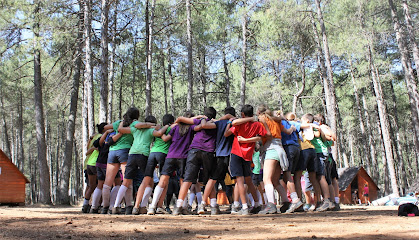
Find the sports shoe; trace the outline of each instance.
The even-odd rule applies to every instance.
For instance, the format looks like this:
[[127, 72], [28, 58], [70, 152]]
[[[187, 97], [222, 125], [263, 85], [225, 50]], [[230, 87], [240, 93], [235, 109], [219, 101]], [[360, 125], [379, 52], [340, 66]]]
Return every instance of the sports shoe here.
[[232, 204], [231, 212], [230, 213], [234, 215], [238, 215], [240, 210], [240, 206], [237, 206], [237, 207], [233, 205]]
[[139, 214], [147, 214], [147, 208], [145, 207], [140, 207], [139, 210]]
[[134, 207], [132, 211], [132, 215], [139, 215], [139, 208]]
[[268, 203], [264, 209], [258, 212], [260, 213], [257, 214], [272, 214], [277, 213], [277, 209], [275, 204], [273, 203], [268, 202]]
[[215, 207], [211, 207], [211, 215], [219, 215], [221, 212], [219, 208], [219, 207], [218, 203]]
[[258, 207], [253, 207], [250, 211], [250, 213], [255, 214], [259, 213], [262, 209], [262, 207], [260, 206], [256, 206]]
[[186, 208], [182, 208], [182, 214], [185, 215], [191, 215], [194, 213], [190, 211]]
[[92, 208], [90, 210], [91, 215], [92, 214], [98, 214], [99, 212], [99, 208], [96, 209]]
[[251, 215], [250, 211], [249, 213], [249, 208], [244, 209], [242, 208], [239, 212], [238, 214], [241, 215]]
[[310, 209], [312, 205], [310, 204], [305, 204], [303, 207], [304, 212], [305, 211], [308, 211]]
[[303, 204], [300, 199], [297, 203], [292, 203], [289, 208], [286, 212], [287, 213], [292, 213], [296, 211], [296, 210], [302, 206], [303, 206]]
[[[160, 207], [158, 207], [155, 212], [157, 214], [169, 214], [164, 208]], [[148, 215], [148, 212], [147, 213]]]
[[175, 215], [182, 215], [183, 207], [175, 207], [175, 209], [174, 209], [172, 214]]
[[109, 210], [109, 207], [103, 207], [100, 212], [102, 214], [108, 214]]
[[133, 206], [127, 206], [125, 209], [125, 215], [131, 215], [133, 211]]
[[280, 208], [280, 212], [283, 213], [285, 213], [289, 208], [291, 204], [290, 202], [283, 202], [283, 204]]
[[121, 214], [121, 207], [114, 207], [112, 210], [112, 214]]
[[147, 212], [147, 215], [155, 215], [156, 211], [155, 212], [155, 208], [151, 207], [150, 206]]
[[341, 209], [340, 208], [340, 204], [336, 203], [334, 205], [334, 209], [333, 207], [332, 211], [340, 211]]
[[82, 213], [89, 213], [90, 209], [90, 205], [83, 205], [82, 208]]
[[332, 205], [329, 199], [326, 199], [320, 207], [316, 208], [316, 211], [321, 212], [326, 211], [332, 207], [331, 205]]
[[205, 204], [200, 204], [198, 208], [198, 212], [196, 212], [200, 215], [205, 214], [206, 209], [205, 208]]
[[171, 211], [170, 207], [166, 207], [165, 209], [168, 214], [172, 214], [172, 209]]

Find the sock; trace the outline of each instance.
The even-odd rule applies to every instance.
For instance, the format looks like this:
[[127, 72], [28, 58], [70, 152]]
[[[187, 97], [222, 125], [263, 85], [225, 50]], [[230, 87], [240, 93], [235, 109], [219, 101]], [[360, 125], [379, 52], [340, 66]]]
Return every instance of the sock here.
[[202, 194], [200, 190], [199, 192], [198, 192], [195, 194], [197, 199], [198, 204], [200, 202], [202, 202]]
[[146, 207], [148, 202], [148, 198], [149, 199], [152, 192], [152, 188], [150, 187], [146, 187], [145, 191], [144, 192], [143, 197], [141, 202], [140, 207]]
[[265, 187], [266, 198], [268, 203], [275, 203], [274, 191], [274, 187], [273, 184], [266, 184]]
[[83, 205], [89, 205], [89, 203], [90, 199], [86, 199], [86, 197], [83, 202]]
[[92, 209], [96, 209], [95, 210], [99, 207], [100, 196], [102, 195], [102, 190], [97, 188], [96, 187], [92, 195]]
[[246, 203], [242, 204], [242, 209], [248, 209], [248, 205], [249, 204]]
[[296, 192], [292, 192], [290, 195], [291, 199], [292, 199], [292, 203], [296, 203], [300, 201], [300, 198], [299, 200], [298, 196]]
[[212, 207], [216, 207], [217, 203], [217, 199], [215, 198], [211, 198], [210, 201], [210, 206]]
[[183, 200], [181, 199], [177, 199], [176, 203], [176, 207], [178, 208], [182, 206], [183, 204]]
[[152, 202], [150, 206], [148, 207], [156, 208], [158, 202], [164, 189], [165, 188], [162, 188], [158, 185], [157, 185], [154, 191]]
[[233, 207], [239, 207], [240, 206], [240, 202], [238, 201], [234, 201], [233, 205], [235, 206]]
[[189, 206], [192, 206], [193, 202], [195, 198], [195, 193], [191, 192], [189, 196]]
[[[278, 192], [281, 198], [281, 202], [289, 202], [288, 196], [287, 195], [287, 191], [281, 186], [283, 185], [278, 184], [276, 187], [276, 189]], [[265, 193], [266, 191], [266, 185], [265, 187]], [[268, 199], [269, 201], [269, 198]]]
[[200, 204], [206, 206], [207, 205], [206, 202], [201, 200]]
[[339, 204], [340, 200], [339, 197], [335, 197], [335, 203]]
[[268, 203], [267, 198], [267, 196], [265, 192], [263, 194], [264, 204], [266, 205]]
[[[116, 186], [115, 186], [110, 193], [110, 195], [109, 208], [112, 209], [115, 203], [116, 199], [120, 186], [120, 185]], [[120, 204], [117, 206], [120, 207]]]
[[104, 184], [103, 187], [102, 194], [103, 204], [102, 202], [103, 207], [109, 207], [110, 205], [110, 199], [111, 191], [110, 193], [111, 187], [109, 186]]
[[130, 185], [127, 190], [125, 194], [125, 205], [128, 206], [133, 206], [133, 187], [134, 186]]
[[258, 205], [263, 205], [263, 202], [261, 194], [258, 190], [256, 191], [258, 198], [258, 199], [257, 205], [260, 206]]
[[122, 200], [126, 194], [126, 193], [128, 189], [126, 186], [122, 185], [119, 189], [115, 202], [113, 207], [118, 207], [118, 206], [122, 201]]
[[183, 208], [187, 208], [188, 206], [188, 202], [186, 198], [183, 202]]
[[249, 201], [251, 206], [255, 206], [255, 202], [251, 193], [248, 193], [248, 195]]

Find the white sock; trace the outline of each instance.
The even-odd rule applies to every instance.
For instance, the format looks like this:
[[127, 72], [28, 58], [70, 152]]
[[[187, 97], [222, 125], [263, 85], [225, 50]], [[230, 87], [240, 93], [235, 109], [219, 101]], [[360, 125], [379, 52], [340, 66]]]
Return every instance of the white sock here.
[[102, 193], [102, 197], [103, 203], [102, 202], [103, 207], [108, 207], [110, 206], [110, 202], [111, 188], [110, 186], [104, 184], [103, 187]]
[[[278, 184], [276, 187], [276, 189], [278, 192], [281, 198], [281, 202], [289, 202], [288, 196], [287, 195], [287, 191], [281, 186], [283, 185]], [[266, 191], [266, 185], [265, 187], [265, 193]]]
[[117, 195], [116, 200], [113, 207], [118, 207], [118, 206], [122, 201], [122, 200], [125, 196], [128, 189], [126, 186], [122, 185], [120, 186], [122, 187], [120, 187]]
[[240, 202], [238, 201], [234, 201], [234, 203], [233, 203], [235, 207], [239, 207], [240, 206]]
[[158, 202], [161, 196], [164, 189], [165, 188], [162, 188], [158, 185], [157, 185], [154, 191], [153, 196], [152, 202], [150, 206], [148, 207], [156, 208]]
[[251, 206], [255, 206], [255, 202], [251, 193], [248, 193], [248, 195], [249, 201]]
[[242, 209], [248, 209], [248, 205], [249, 204], [246, 203], [242, 204]]
[[92, 209], [96, 209], [95, 210], [99, 207], [100, 202], [100, 198], [102, 194], [102, 190], [97, 188], [96, 187], [92, 195]]
[[178, 208], [182, 206], [183, 204], [183, 200], [181, 199], [177, 199], [176, 203], [176, 207]]
[[141, 202], [140, 207], [146, 207], [149, 199], [152, 192], [152, 188], [150, 187], [146, 187], [145, 191], [144, 192], [143, 197]]
[[266, 184], [265, 186], [265, 190], [267, 201], [267, 202], [271, 203], [275, 203], [274, 191], [274, 187], [273, 184]]
[[290, 195], [292, 200], [292, 203], [296, 203], [300, 201], [300, 198], [299, 200], [298, 196], [296, 192], [292, 192]]
[[264, 204], [266, 205], [268, 203], [267, 198], [267, 196], [265, 192], [263, 194]]
[[193, 206], [192, 205], [195, 198], [195, 193], [191, 192], [189, 195], [189, 206]]
[[133, 187], [134, 186], [130, 185], [127, 190], [125, 194], [125, 205], [128, 206], [133, 206]]
[[83, 205], [89, 205], [90, 199], [86, 199], [86, 197], [83, 202]]
[[195, 194], [197, 199], [198, 204], [200, 202], [202, 202], [202, 194], [200, 190], [199, 192], [195, 192], [197, 193]]
[[216, 207], [217, 203], [217, 199], [215, 198], [211, 198], [210, 201], [210, 206], [212, 207]]
[[335, 203], [339, 204], [340, 200], [339, 197], [335, 197]]
[[260, 206], [258, 205], [263, 205], [263, 202], [261, 194], [259, 191], [259, 190], [256, 191], [258, 198], [258, 204], [256, 205]]
[[[110, 193], [110, 197], [109, 208], [112, 209], [115, 203], [117, 196], [120, 186], [120, 185], [116, 186], [115, 186]], [[120, 204], [117, 206], [120, 207]]]

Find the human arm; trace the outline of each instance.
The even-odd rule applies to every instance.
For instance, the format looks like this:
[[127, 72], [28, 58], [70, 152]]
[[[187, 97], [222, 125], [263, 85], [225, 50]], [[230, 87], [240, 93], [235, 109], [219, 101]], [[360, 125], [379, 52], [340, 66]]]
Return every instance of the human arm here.
[[135, 127], [135, 128], [141, 129], [144, 128], [150, 128], [154, 126], [156, 126], [156, 124], [155, 123], [145, 122], [139, 122], [134, 125]]
[[255, 120], [255, 118], [253, 117], [246, 117], [244, 118], [236, 119], [233, 121], [232, 122], [232, 126], [235, 126], [243, 124], [249, 122], [254, 122]]
[[264, 127], [266, 131], [266, 133], [265, 137], [270, 138], [272, 137], [272, 134], [266, 122], [265, 118], [261, 117], [263, 118], [260, 118], [260, 124], [261, 122]]
[[167, 142], [171, 140], [172, 138], [173, 137], [169, 134], [165, 135], [167, 134], [163, 134], [161, 137], [161, 139], [165, 142]]
[[104, 134], [103, 133], [99, 141], [99, 145], [102, 146], [103, 146], [104, 143], [108, 135], [109, 134], [114, 131], [112, 130], [114, 129], [110, 129], [106, 130]]
[[165, 125], [167, 126], [164, 126], [158, 130], [157, 129], [153, 131], [153, 136], [156, 137], [162, 137], [162, 136], [166, 131], [168, 129], [169, 125]]
[[192, 129], [196, 132], [197, 132], [203, 129], [202, 126], [202, 124], [201, 124], [194, 126], [194, 129]]
[[218, 119], [219, 120], [227, 120], [232, 118], [236, 118], [234, 116], [230, 114], [227, 114]]
[[282, 127], [281, 132], [283, 132], [287, 134], [287, 135], [291, 135], [296, 129], [297, 128], [293, 125], [291, 125], [291, 127], [287, 129], [284, 127]]
[[177, 118], [175, 122], [176, 123], [183, 123], [191, 125], [195, 124], [194, 123], [194, 119], [205, 118], [207, 117], [203, 115], [199, 115], [197, 116], [189, 118], [187, 117], [182, 117], [182, 116]]
[[241, 136], [238, 136], [237, 139], [239, 143], [250, 143], [255, 142], [263, 140], [262, 139], [260, 136], [256, 136], [251, 138], [245, 138]]
[[95, 147], [91, 147], [91, 148], [87, 150], [86, 155], [86, 156], [90, 154], [95, 150], [97, 150], [97, 148]]
[[217, 128], [217, 127], [214, 121], [213, 120], [207, 121], [205, 120], [207, 119], [202, 119], [201, 121], [202, 129], [213, 129]]

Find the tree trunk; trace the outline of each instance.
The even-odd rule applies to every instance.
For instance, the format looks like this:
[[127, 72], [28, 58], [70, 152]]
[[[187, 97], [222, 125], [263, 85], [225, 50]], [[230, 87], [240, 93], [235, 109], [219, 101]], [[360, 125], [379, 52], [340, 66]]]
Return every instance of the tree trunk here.
[[2, 136], [2, 141], [4, 144], [4, 152], [12, 161], [11, 154], [11, 149], [9, 137], [9, 132], [6, 120], [6, 112], [4, 108], [4, 103], [3, 96], [4, 96], [3, 92], [3, 88], [0, 84], [0, 103], [1, 117], [3, 132], [4, 136]]
[[[136, 52], [137, 44], [137, 40], [134, 36], [133, 41], [133, 52], [132, 69], [132, 77], [131, 94], [131, 106], [134, 106], [135, 95], [135, 91], [136, 73], [136, 64], [137, 50]], [[120, 102], [122, 98], [122, 92], [120, 96]], [[135, 33], [135, 37], [136, 35], [138, 33]], [[122, 89], [119, 90], [122, 91]], [[120, 111], [122, 111], [121, 108]], [[121, 79], [122, 80], [122, 76]], [[122, 83], [122, 81], [120, 82]], [[120, 117], [119, 119], [121, 119]]]
[[163, 52], [162, 50], [160, 59], [161, 65], [163, 78], [163, 82], [164, 98], [165, 114], [168, 114], [168, 106], [167, 91], [166, 74], [165, 61], [165, 57]]
[[23, 95], [21, 90], [19, 90], [19, 95], [18, 114], [17, 124], [18, 126], [18, 163], [19, 169], [23, 174], [24, 172], [25, 157], [24, 152], [24, 146], [23, 141], [24, 143], [23, 137], [24, 139], [23, 131], [24, 127], [23, 118]]
[[200, 58], [199, 56], [200, 62], [200, 78], [202, 85], [202, 103], [205, 109], [206, 106], [207, 108], [207, 100], [206, 83], [205, 64], [205, 50], [202, 46], [200, 49]]
[[[75, 68], [73, 79], [72, 87], [70, 95], [71, 95], [69, 115], [67, 125], [65, 129], [66, 130], [65, 143], [64, 157], [62, 162], [60, 179], [59, 184], [59, 188], [57, 194], [57, 202], [61, 204], [70, 204], [69, 187], [70, 174], [72, 165], [75, 127], [77, 112], [79, 85], [81, 73], [82, 61], [81, 57], [82, 53], [83, 37], [83, 13], [80, 11], [79, 15], [78, 34], [76, 42], [76, 50], [74, 54], [75, 58], [74, 64]], [[58, 158], [58, 151], [57, 153], [57, 160]]]
[[122, 119], [122, 94], [123, 84], [124, 80], [123, 82], [124, 70], [124, 65], [122, 65], [121, 70], [120, 84], [119, 88], [119, 92], [118, 96], [119, 94], [118, 108], [119, 112], [118, 113], [118, 119]]
[[404, 77], [407, 88], [412, 116], [412, 124], [414, 127], [414, 133], [416, 137], [414, 139], [416, 150], [417, 155], [419, 152], [419, 96], [416, 83], [413, 72], [410, 62], [410, 58], [408, 48], [407, 50], [406, 40], [403, 34], [402, 28], [399, 22], [397, 15], [397, 9], [392, 0], [388, 0], [390, 7], [393, 25], [394, 25], [394, 30], [396, 34], [396, 38], [400, 54], [401, 62], [404, 73]]
[[419, 72], [418, 68], [419, 64], [419, 53], [417, 41], [416, 42], [415, 30], [413, 26], [413, 21], [412, 21], [407, 0], [403, 0], [402, 2], [404, 13], [405, 21], [407, 28], [410, 41], [410, 42], [412, 49], [413, 58], [415, 63], [416, 69], [417, 78], [419, 79]]
[[[248, 22], [247, 15], [247, 11], [248, 10], [244, 9], [242, 17], [242, 45], [242, 68], [241, 77], [240, 98], [240, 105], [243, 106], [245, 105], [246, 97], [246, 89], [247, 61], [247, 26]], [[243, 1], [244, 5], [244, 8], [246, 8], [246, 1]]]
[[186, 110], [192, 110], [193, 106], [193, 71], [192, 44], [191, 22], [191, 17], [190, 0], [186, 0], [187, 30], [187, 41], [188, 61], [188, 86], [187, 101], [187, 105]]
[[170, 99], [171, 111], [173, 115], [177, 114], [175, 112], [174, 95], [174, 85], [172, 71], [171, 54], [170, 47], [167, 55], [168, 67], [169, 83]]
[[45, 135], [45, 124], [44, 117], [42, 89], [41, 66], [41, 59], [39, 37], [40, 39], [40, 28], [39, 24], [40, 20], [40, 12], [41, 2], [39, 1], [35, 1], [34, 18], [34, 23], [33, 27], [34, 39], [33, 43], [34, 51], [34, 93], [35, 115], [36, 127], [37, 149], [37, 155], [39, 171], [40, 185], [40, 202], [46, 204], [51, 204], [50, 183], [50, 175], [47, 162], [47, 149]]
[[[323, 18], [322, 11], [320, 5], [320, 0], [315, 0], [316, 5], [317, 9], [317, 13], [320, 25], [322, 35], [323, 43], [323, 48], [326, 66], [327, 68], [327, 85], [327, 89], [325, 86], [325, 95], [327, 95], [326, 100], [326, 104], [328, 116], [328, 121], [332, 130], [335, 132], [337, 131], [336, 110], [338, 107], [336, 100], [334, 83], [333, 80], [333, 72], [330, 55], [327, 36]], [[338, 142], [335, 142], [335, 147], [332, 147], [333, 158], [337, 159], [337, 147]]]
[[364, 113], [367, 132], [368, 138], [368, 144], [370, 147], [370, 153], [372, 166], [371, 169], [372, 169], [371, 174], [372, 177], [377, 183], [379, 178], [378, 163], [377, 156], [376, 152], [375, 145], [376, 144], [373, 136], [372, 127], [370, 123], [370, 119], [368, 111], [367, 103], [366, 98], [364, 94], [362, 89], [361, 88], [361, 93]]
[[[147, 116], [152, 115], [152, 87], [151, 83], [152, 79], [152, 70], [153, 38], [153, 30], [154, 18], [155, 0], [151, 0], [151, 9], [149, 21], [146, 25], [147, 26], [148, 24], [148, 34], [147, 38], [148, 42], [147, 47], [147, 60], [146, 67], [147, 65], [146, 80], [146, 98], [145, 115]], [[148, 15], [148, 11], [146, 14]], [[147, 3], [148, 5], [148, 0]]]
[[91, 7], [92, 3], [92, 0], [84, 0], [84, 12], [85, 34], [85, 70], [84, 77], [85, 85], [87, 96], [87, 104], [88, 126], [88, 135], [91, 136], [95, 133], [94, 123], [94, 102], [93, 81], [93, 77], [92, 54], [91, 40], [92, 24], [92, 11]]
[[297, 102], [299, 98], [302, 94], [305, 88], [306, 77], [305, 68], [305, 63], [304, 56], [302, 56], [300, 63], [301, 76], [302, 84], [300, 89], [298, 89], [298, 83], [296, 82], [297, 87], [296, 90], [297, 90], [296, 94], [293, 95], [293, 99], [292, 112], [296, 113], [297, 103]]
[[101, 68], [100, 72], [101, 76], [100, 81], [100, 90], [99, 113], [99, 122], [107, 122], [108, 108], [108, 96], [109, 92], [108, 87], [108, 63], [109, 59], [108, 48], [108, 41], [109, 5], [109, 0], [102, 0], [101, 3]]
[[371, 76], [373, 83], [377, 104], [379, 117], [380, 126], [381, 126], [383, 140], [386, 158], [391, 181], [391, 185], [393, 193], [399, 196], [399, 192], [398, 188], [397, 179], [395, 173], [394, 163], [393, 152], [391, 144], [390, 127], [388, 119], [387, 111], [384, 100], [383, 92], [381, 87], [381, 83], [378, 75], [376, 75], [376, 69], [372, 57], [372, 51], [370, 46], [368, 46], [368, 59], [371, 70]]
[[[276, 80], [276, 84], [280, 85], [280, 82], [281, 74], [282, 73], [278, 72], [276, 65], [279, 65], [278, 59], [277, 61], [272, 61], [272, 66]], [[282, 114], [283, 112], [283, 104], [281, 91], [279, 88], [276, 93], [278, 98], [278, 107], [281, 112]], [[277, 62], [278, 64], [274, 63]]]
[[109, 77], [109, 81], [108, 90], [109, 88], [108, 97], [108, 109], [107, 122], [112, 122], [113, 118], [112, 116], [113, 114], [113, 92], [114, 86], [115, 66], [116, 45], [115, 38], [116, 38], [117, 26], [117, 17], [118, 9], [117, 11], [118, 4], [118, 0], [115, 1], [115, 6], [113, 18], [112, 35], [111, 44], [112, 48], [110, 58]]
[[227, 63], [226, 58], [225, 50], [223, 49], [222, 53], [223, 55], [223, 64], [225, 76], [225, 85], [226, 89], [225, 92], [226, 102], [226, 106], [229, 107], [231, 106], [230, 97], [230, 77]]

